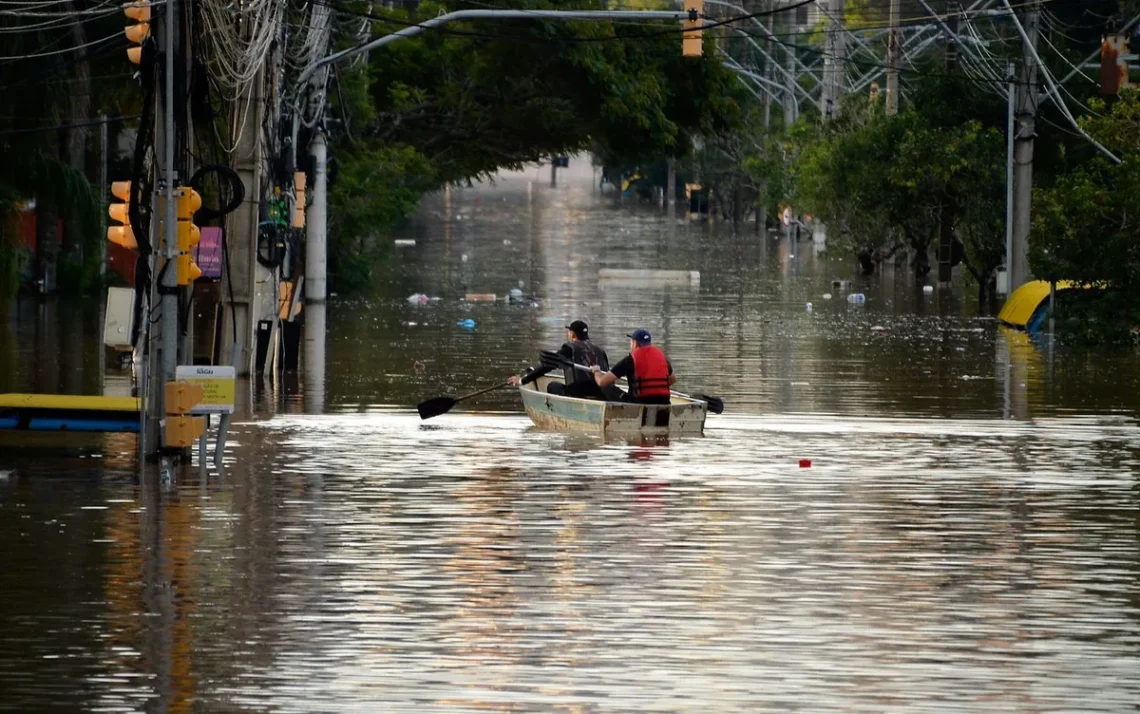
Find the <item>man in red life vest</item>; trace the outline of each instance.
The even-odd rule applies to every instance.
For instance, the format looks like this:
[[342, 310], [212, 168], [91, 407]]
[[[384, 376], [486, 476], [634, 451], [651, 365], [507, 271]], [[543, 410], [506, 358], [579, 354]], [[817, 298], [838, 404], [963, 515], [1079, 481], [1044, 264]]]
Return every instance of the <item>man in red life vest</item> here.
[[603, 389], [612, 385], [620, 378], [628, 379], [629, 391], [626, 401], [647, 404], [662, 404], [666, 405], [670, 403], [670, 387], [676, 380], [672, 367], [664, 353], [658, 348], [652, 345], [650, 333], [642, 328], [627, 335], [630, 339], [630, 354], [617, 363], [609, 372], [595, 366], [591, 368], [597, 385]]

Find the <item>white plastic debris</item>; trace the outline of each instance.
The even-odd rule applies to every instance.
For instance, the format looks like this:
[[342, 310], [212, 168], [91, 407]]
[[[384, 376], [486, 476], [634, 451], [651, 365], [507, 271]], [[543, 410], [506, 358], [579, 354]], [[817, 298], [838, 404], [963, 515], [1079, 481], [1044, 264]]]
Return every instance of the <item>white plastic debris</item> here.
[[832, 298], [832, 294], [830, 293], [825, 293], [822, 295], [822, 299], [827, 300], [831, 300]]
[[854, 304], [861, 304], [865, 303], [865, 295], [862, 293], [850, 293], [847, 298], [849, 303]]

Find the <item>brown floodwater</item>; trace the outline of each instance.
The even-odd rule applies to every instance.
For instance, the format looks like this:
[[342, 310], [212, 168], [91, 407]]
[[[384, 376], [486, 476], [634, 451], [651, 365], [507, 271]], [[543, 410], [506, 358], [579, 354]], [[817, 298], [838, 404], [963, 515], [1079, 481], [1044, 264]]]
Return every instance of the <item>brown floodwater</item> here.
[[[978, 310], [968, 285], [927, 294], [901, 269], [863, 278], [848, 261], [815, 254], [811, 245], [691, 223], [599, 193], [587, 162], [575, 158], [553, 190], [546, 167], [430, 197], [384, 261], [368, 294], [307, 307], [302, 369], [280, 381], [245, 381], [223, 468], [138, 476], [131, 435], [0, 434], [0, 710], [28, 712], [689, 712], [1134, 711], [1140, 698], [1140, 360], [1135, 355], [1074, 352], [1004, 330]], [[616, 361], [632, 328], [646, 327], [669, 355], [683, 389], [723, 396], [726, 414], [708, 418], [705, 437], [664, 442], [614, 441], [534, 430], [512, 391], [493, 392], [424, 423], [412, 409], [421, 399], [493, 386], [562, 341], [566, 322], [580, 317]], [[129, 394], [130, 374], [99, 360], [99, 317], [89, 306], [17, 301], [6, 306], [7, 329], [0, 332], [2, 390]], [[699, 270], [699, 285], [598, 280], [603, 267]], [[461, 303], [465, 293], [493, 293], [496, 303]], [[513, 286], [533, 301], [503, 302]], [[413, 306], [413, 292], [441, 299]]]

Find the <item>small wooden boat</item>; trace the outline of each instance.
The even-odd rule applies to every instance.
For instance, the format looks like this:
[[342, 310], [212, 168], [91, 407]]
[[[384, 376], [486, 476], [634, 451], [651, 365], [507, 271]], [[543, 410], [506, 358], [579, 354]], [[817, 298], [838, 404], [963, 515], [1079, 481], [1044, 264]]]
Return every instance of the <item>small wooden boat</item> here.
[[563, 381], [560, 376], [547, 375], [519, 388], [524, 407], [532, 421], [538, 428], [562, 431], [591, 432], [609, 436], [702, 436], [708, 409], [706, 402], [673, 391], [670, 405], [646, 405], [575, 398], [547, 393], [549, 383]]

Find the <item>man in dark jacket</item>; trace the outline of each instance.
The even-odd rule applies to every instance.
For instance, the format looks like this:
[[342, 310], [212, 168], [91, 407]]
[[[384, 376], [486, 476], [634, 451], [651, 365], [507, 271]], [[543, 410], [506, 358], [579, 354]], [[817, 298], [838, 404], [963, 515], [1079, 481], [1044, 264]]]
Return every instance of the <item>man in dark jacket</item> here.
[[[605, 351], [590, 340], [587, 324], [579, 319], [567, 325], [567, 342], [561, 346], [558, 353], [572, 362], [589, 367], [596, 366], [603, 370], [609, 370], [609, 361]], [[591, 373], [571, 367], [565, 367], [564, 371], [564, 383], [552, 382], [547, 388], [548, 393], [572, 397], [605, 400], [607, 392], [597, 385]], [[550, 372], [552, 368], [548, 367], [530, 368], [523, 377], [513, 376], [507, 380], [513, 385], [527, 384]]]

